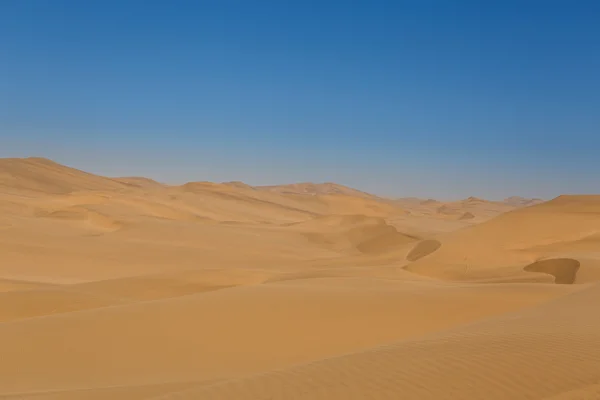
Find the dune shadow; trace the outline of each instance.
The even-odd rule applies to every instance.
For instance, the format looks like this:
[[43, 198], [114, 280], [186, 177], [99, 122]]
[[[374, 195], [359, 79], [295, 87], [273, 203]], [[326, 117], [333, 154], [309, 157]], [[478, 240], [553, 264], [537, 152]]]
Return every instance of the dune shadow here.
[[416, 245], [408, 254], [405, 258], [409, 261], [415, 261], [428, 255], [438, 250], [441, 246], [441, 242], [434, 240], [423, 240]]
[[524, 267], [524, 271], [531, 272], [535, 272], [548, 274], [554, 276], [556, 284], [571, 284], [575, 283], [577, 273], [580, 267], [580, 262], [574, 259], [566, 258], [557, 258], [555, 259], [548, 259], [535, 262]]

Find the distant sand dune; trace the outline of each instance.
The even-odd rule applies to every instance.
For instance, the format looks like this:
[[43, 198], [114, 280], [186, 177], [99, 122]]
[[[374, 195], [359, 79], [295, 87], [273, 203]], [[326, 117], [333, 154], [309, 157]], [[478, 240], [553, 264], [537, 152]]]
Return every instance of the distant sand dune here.
[[401, 233], [382, 218], [359, 215], [330, 215], [332, 216], [317, 217], [308, 221], [290, 225], [292, 229], [301, 231], [313, 243], [334, 248], [342, 251], [352, 249], [364, 254], [376, 254], [398, 249], [416, 240], [414, 236]]
[[102, 177], [61, 165], [49, 160], [41, 158], [9, 159], [0, 159], [0, 186], [12, 190], [20, 190], [28, 192], [59, 193], [67, 193], [78, 190], [124, 190], [126, 185], [108, 178]]
[[147, 178], [143, 177], [121, 177], [119, 178], [114, 178], [114, 180], [128, 184], [134, 186], [144, 188], [151, 188], [160, 189], [166, 186], [152, 179]]
[[329, 182], [329, 183], [316, 184], [312, 183], [302, 183], [282, 185], [264, 186], [258, 186], [254, 189], [265, 191], [288, 194], [313, 195], [344, 195], [358, 198], [371, 199], [378, 199], [378, 197], [368, 193], [345, 186]]
[[[597, 236], [600, 231], [600, 196], [561, 196], [551, 201], [512, 211], [478, 225], [454, 232], [440, 238], [442, 245], [436, 252], [406, 267], [410, 271], [441, 279], [466, 280], [497, 278], [504, 279], [511, 275], [516, 276], [526, 274], [534, 270], [525, 267], [543, 258], [570, 258], [575, 262], [596, 249]], [[569, 281], [571, 272], [560, 273], [557, 282]], [[571, 271], [574, 269], [566, 266], [565, 270]], [[597, 249], [594, 256], [599, 256]], [[587, 279], [591, 279], [591, 273]]]

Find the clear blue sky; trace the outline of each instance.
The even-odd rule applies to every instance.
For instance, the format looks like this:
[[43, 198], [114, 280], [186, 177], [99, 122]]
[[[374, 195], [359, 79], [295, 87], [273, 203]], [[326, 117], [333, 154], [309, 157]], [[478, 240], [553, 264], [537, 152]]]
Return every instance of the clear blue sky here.
[[255, 185], [303, 181], [334, 181], [385, 195], [459, 198], [471, 195], [494, 198], [516, 195], [550, 197], [563, 193], [600, 193], [600, 2], [579, 0], [382, 1], [170, 0], [0, 0], [0, 156], [45, 156], [76, 167], [108, 175], [144, 175], [168, 182], [242, 180]]

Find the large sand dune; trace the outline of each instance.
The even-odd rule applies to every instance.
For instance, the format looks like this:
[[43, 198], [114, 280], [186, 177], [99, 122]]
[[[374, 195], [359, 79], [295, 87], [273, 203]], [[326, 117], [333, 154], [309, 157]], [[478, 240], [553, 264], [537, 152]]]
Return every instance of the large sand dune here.
[[298, 184], [255, 188], [240, 182], [217, 183], [197, 182], [174, 186], [139, 177], [111, 178], [90, 174], [40, 158], [0, 160], [0, 399], [64, 400], [77, 399], [456, 399], [563, 399], [598, 398], [600, 379], [600, 323], [596, 308], [600, 295], [600, 196], [563, 196], [545, 203], [519, 198], [494, 203], [473, 197], [459, 202], [386, 199], [336, 184]]
[[[598, 257], [599, 252], [593, 245], [600, 230], [600, 196], [561, 196], [548, 202], [512, 211], [475, 226], [451, 233], [442, 238], [440, 249], [408, 266], [408, 270], [437, 278], [463, 280], [487, 278], [502, 278], [512, 274], [524, 277], [533, 273], [544, 273], [528, 266], [540, 261], [550, 259], [573, 259], [576, 263], [581, 258], [585, 259]], [[597, 275], [596, 271], [600, 264], [589, 262], [579, 265], [576, 272], [570, 262], [553, 262], [551, 275], [573, 275], [573, 279], [566, 279], [576, 283], [584, 283], [590, 280], [576, 279], [580, 271], [589, 277]]]

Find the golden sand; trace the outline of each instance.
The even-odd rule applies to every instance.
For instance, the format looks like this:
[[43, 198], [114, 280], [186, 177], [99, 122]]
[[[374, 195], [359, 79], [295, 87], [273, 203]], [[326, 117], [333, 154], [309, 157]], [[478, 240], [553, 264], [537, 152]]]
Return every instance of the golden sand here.
[[408, 399], [540, 399], [567, 400], [600, 398], [600, 285], [600, 196], [563, 196], [544, 203], [518, 198], [492, 202], [474, 198], [452, 203], [418, 199], [388, 200], [333, 183], [254, 187], [238, 182], [219, 183], [195, 182], [175, 187], [141, 177], [111, 178], [94, 175], [39, 158], [0, 159], [0, 399], [62, 400], [73, 399]]

